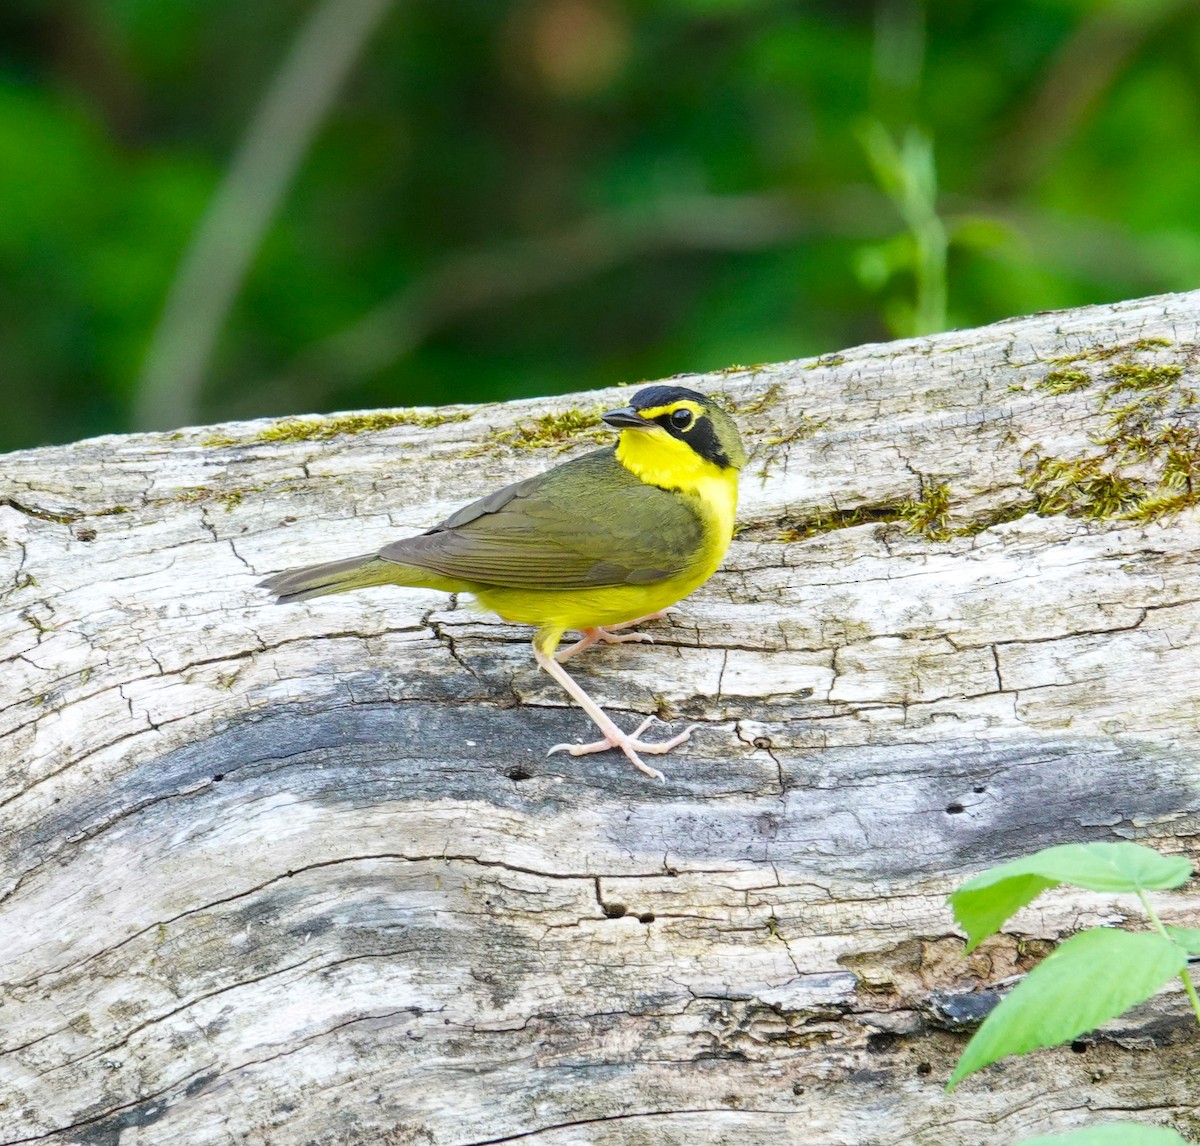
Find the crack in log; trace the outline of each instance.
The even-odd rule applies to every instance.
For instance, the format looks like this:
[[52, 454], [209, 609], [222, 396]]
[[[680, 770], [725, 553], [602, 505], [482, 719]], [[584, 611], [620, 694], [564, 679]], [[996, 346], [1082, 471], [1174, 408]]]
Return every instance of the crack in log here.
[[[244, 589], [249, 565], [264, 565], [322, 532], [334, 501], [367, 522], [362, 490], [384, 492], [378, 476], [394, 457], [368, 440], [330, 452], [306, 445], [303, 452], [310, 489], [283, 498], [313, 516], [289, 539], [269, 534], [268, 499], [246, 501], [232, 518], [217, 509], [283, 468], [297, 476], [296, 449], [210, 451], [198, 431], [173, 442], [158, 437], [39, 450], [13, 457], [11, 492], [23, 506], [73, 507], [77, 500], [100, 505], [98, 490], [148, 503], [155, 489], [180, 490], [217, 462], [226, 472], [203, 506], [156, 497], [157, 507], [105, 528], [85, 567], [69, 521], [33, 521], [0, 511], [29, 543], [26, 551], [2, 549], [5, 603], [31, 605], [36, 622], [66, 628], [42, 633], [10, 607], [5, 633], [11, 676], [25, 691], [50, 693], [41, 711], [11, 706], [2, 719], [21, 728], [9, 741], [12, 762], [4, 818], [5, 845], [15, 848], [9, 869], [51, 856], [62, 868], [44, 867], [18, 890], [14, 918], [31, 919], [34, 931], [10, 973], [36, 983], [40, 995], [5, 999], [6, 1027], [14, 1041], [84, 1010], [105, 1033], [90, 1035], [82, 1023], [68, 1035], [49, 1037], [28, 1057], [34, 1068], [22, 1081], [15, 1135], [43, 1125], [36, 1112], [66, 1123], [88, 1116], [96, 1138], [121, 1136], [189, 1140], [199, 1119], [209, 1120], [201, 1135], [236, 1137], [247, 1127], [288, 1142], [329, 1132], [319, 1121], [332, 1094], [306, 1054], [287, 1059], [286, 1032], [247, 1042], [237, 1024], [194, 1032], [193, 1026], [229, 1001], [199, 1006], [134, 1039], [123, 1074], [113, 1076], [102, 1063], [37, 1080], [36, 1065], [111, 1039], [144, 1016], [122, 1006], [107, 1014], [106, 1003], [137, 995], [137, 977], [156, 950], [141, 921], [155, 917], [179, 918], [153, 974], [169, 970], [177, 997], [155, 991], [152, 1004], [168, 1009], [229, 973], [184, 962], [181, 948], [210, 923], [194, 912], [212, 911], [216, 928], [291, 898], [280, 867], [345, 862], [345, 869], [294, 887], [303, 931], [321, 905], [309, 903], [309, 888], [333, 893], [359, 880], [373, 888], [392, 875], [433, 884], [449, 849], [508, 857], [517, 865], [584, 868], [592, 884], [558, 883], [538, 871], [487, 873], [474, 859], [441, 876], [443, 883], [472, 887], [466, 908], [451, 902], [446, 926], [472, 936], [467, 971], [486, 962], [497, 978], [516, 982], [521, 968], [505, 961], [516, 953], [499, 924], [515, 923], [528, 939], [547, 923], [577, 918], [578, 933], [560, 932], [547, 942], [565, 961], [539, 963], [535, 992], [563, 972], [563, 1008], [582, 1007], [624, 1017], [675, 995], [671, 961], [678, 960], [698, 991], [727, 979], [730, 965], [768, 983], [791, 978], [793, 967], [914, 934], [936, 933], [943, 921], [933, 892], [957, 870], [1041, 844], [1085, 819], [1087, 838], [1138, 838], [1186, 848], [1187, 833], [1195, 826], [1187, 685], [1200, 650], [1191, 572], [1200, 520], [1194, 512], [1157, 520], [1151, 528], [1027, 516], [1011, 527], [932, 546], [926, 539], [889, 530], [845, 531], [804, 545], [734, 542], [726, 568], [705, 590], [703, 605], [729, 639], [672, 624], [661, 643], [679, 650], [673, 658], [633, 658], [640, 671], [671, 679], [711, 731], [712, 751], [696, 750], [697, 782], [666, 800], [628, 784], [615, 790], [600, 781], [605, 802], [591, 808], [553, 773], [539, 778], [523, 803], [477, 759], [467, 764], [422, 741], [409, 712], [367, 713], [365, 706], [388, 707], [392, 693], [420, 691], [401, 680], [419, 655], [429, 655], [430, 679], [455, 682], [410, 699], [448, 726], [492, 721], [490, 701], [460, 694], [503, 690], [503, 674], [493, 666], [517, 662], [505, 647], [525, 640], [518, 630], [431, 615], [441, 630], [390, 639], [358, 632], [324, 654], [313, 637], [289, 639], [269, 652], [259, 634], [244, 638], [234, 630], [256, 622]], [[1154, 356], [1159, 367], [1169, 356], [1190, 388], [1197, 360], [1193, 339], [1200, 293], [1041, 318], [904, 345], [851, 351], [813, 363], [771, 367], [765, 372], [777, 389], [769, 408], [741, 418], [751, 447], [773, 435], [785, 440], [770, 480], [744, 498], [751, 529], [775, 521], [806, 520], [824, 504], [853, 505], [865, 496], [886, 506], [932, 484], [924, 475], [953, 472], [955, 511], [976, 521], [1020, 495], [1024, 450], [1070, 459], [1104, 428], [1089, 396], [1065, 400], [1037, 389], [1054, 359], [1073, 355], [1099, 388], [1115, 354], [1143, 350], [1139, 338], [1169, 351]], [[948, 1063], [953, 1038], [938, 1035], [923, 1043], [916, 1084], [905, 1074], [908, 1058], [864, 1059], [859, 1019], [845, 1017], [842, 1043], [826, 1051], [772, 1045], [774, 1027], [756, 1025], [747, 1036], [769, 1048], [751, 1062], [710, 1064], [725, 1077], [742, 1076], [755, 1092], [734, 1081], [727, 1101], [693, 1068], [686, 1082], [646, 1063], [673, 1063], [671, 1037], [694, 1038], [710, 1021], [698, 1003], [686, 1032], [672, 1019], [634, 1017], [611, 1035], [596, 1031], [584, 1056], [554, 1016], [525, 1025], [526, 1035], [498, 1035], [517, 1098], [481, 1125], [441, 1102], [444, 1085], [465, 1096], [473, 1070], [488, 1062], [468, 1033], [454, 1061], [420, 1063], [420, 1078], [386, 1053], [392, 1035], [402, 1042], [406, 1020], [377, 1034], [335, 1036], [317, 1047], [322, 1058], [355, 1075], [337, 1094], [346, 1123], [360, 1115], [367, 1134], [392, 1111], [370, 1108], [393, 1080], [396, 1092], [432, 1082], [433, 1101], [404, 1129], [456, 1141], [487, 1132], [495, 1142], [589, 1135], [583, 1116], [620, 1113], [635, 1122], [607, 1131], [616, 1140], [685, 1126], [716, 1126], [714, 1108], [743, 1094], [749, 1108], [786, 1107], [787, 1128], [838, 1124], [829, 1134], [849, 1140], [873, 1136], [898, 1145], [915, 1135], [955, 1146], [976, 1142], [1005, 1124], [1020, 1130], [1057, 1108], [1148, 1109], [1110, 1083], [1083, 1077], [1072, 1055], [1020, 1063], [1007, 1078], [1034, 1080], [1020, 1089], [980, 1086], [967, 1104], [941, 1099], [940, 1088], [918, 1081]], [[191, 789], [209, 752], [217, 759], [209, 772], [233, 773], [270, 741], [288, 756], [296, 744], [311, 744], [313, 777], [299, 798], [316, 831], [287, 839], [285, 858], [270, 859], [276, 840], [237, 835], [244, 809], [291, 778], [263, 767], [239, 773], [240, 787], [217, 798], [206, 788]], [[96, 1111], [139, 1086], [156, 1087], [164, 1071], [183, 1071], [187, 1060], [163, 1063], [167, 1037], [176, 1033], [187, 1055], [221, 1062], [281, 1058], [275, 1067], [246, 1065], [247, 1077], [193, 1101], [184, 1089], [141, 1098], [107, 1124]], [[343, 917], [375, 933], [370, 942], [346, 944], [336, 934], [299, 951], [285, 937], [254, 930], [251, 956], [241, 949], [232, 956], [236, 973], [262, 972], [261, 957], [288, 959], [396, 945], [381, 933], [388, 921], [353, 894], [342, 900]], [[424, 434], [412, 459], [424, 461], [421, 506], [456, 497], [476, 476], [459, 470], [468, 439], [454, 440]], [[248, 987], [232, 1001], [252, 1008], [256, 1025], [282, 993], [339, 991], [342, 980], [368, 987], [382, 967], [361, 962], [326, 983], [309, 965], [293, 972], [297, 986]], [[822, 663], [815, 671], [858, 701], [798, 704], [790, 691], [767, 700], [729, 697], [728, 689], [771, 687], [783, 674], [807, 681], [809, 655]], [[1005, 785], [975, 822], [947, 821], [930, 794], [947, 784], [969, 784], [982, 775]], [[69, 918], [67, 895], [81, 887], [89, 898], [74, 928], [95, 924], [98, 911], [115, 913], [82, 940], [37, 931], [36, 909], [64, 894], [44, 924]], [[137, 903], [107, 873], [146, 828], [156, 841], [138, 855], [148, 900]], [[1159, 1048], [1129, 1060], [1157, 1085], [1149, 1100], [1177, 1098], [1183, 1089], [1167, 1080], [1186, 1052], [1186, 1045], [1175, 1058]], [[594, 913], [643, 900], [663, 910], [664, 928], [603, 923]], [[427, 969], [434, 983], [454, 985], [461, 966], [427, 962], [441, 952], [421, 950], [391, 960], [393, 974]], [[164, 893], [177, 864], [208, 859], [192, 848], [214, 842], [228, 849], [213, 883], [199, 869]], [[367, 870], [354, 856], [329, 859], [330, 846], [358, 855], [395, 847], [398, 866], [427, 855], [427, 868]], [[734, 864], [725, 875], [694, 875], [669, 885], [670, 842], [682, 821], [689, 839], [675, 839], [679, 867]], [[322, 1022], [337, 1023], [374, 1004], [389, 1009], [404, 1000], [367, 994], [358, 1005], [333, 1001]], [[558, 725], [567, 701], [551, 697], [528, 705], [528, 724]], [[183, 750], [188, 740], [199, 742], [199, 754], [171, 757], [174, 770], [139, 788], [157, 755]], [[504, 750], [525, 759], [525, 719], [495, 718], [507, 737]], [[863, 1121], [872, 1115], [869, 1097], [899, 1078], [886, 1124]], [[346, 733], [354, 745], [354, 763], [367, 762], [361, 776], [337, 775], [333, 763]], [[480, 1023], [529, 1010], [529, 995], [474, 1012]], [[619, 685], [631, 661], [598, 657], [588, 671]], [[62, 836], [100, 821], [117, 825], [91, 844], [63, 844]], [[699, 388], [726, 385], [744, 402], [748, 384], [761, 391], [765, 377], [698, 380]], [[786, 949], [767, 941], [752, 921], [775, 911]], [[725, 1111], [731, 1130], [754, 1136], [756, 1114]], [[890, 634], [913, 643], [888, 649], [878, 642], [875, 628], [920, 630]], [[241, 669], [236, 688], [218, 695], [209, 677]], [[112, 661], [91, 683], [64, 669]], [[25, 775], [60, 769], [68, 774], [32, 788]], [[769, 820], [782, 807], [795, 815], [795, 823], [775, 832]], [[398, 759], [420, 763], [417, 780], [390, 766]], [[496, 457], [496, 477], [520, 477], [506, 457]], [[539, 1130], [531, 1129], [524, 1093], [535, 1096]], [[196, 903], [219, 895], [238, 899], [226, 909]], [[91, 756], [90, 740], [109, 740], [125, 733], [100, 755]], [[770, 879], [793, 890], [744, 891], [742, 880], [764, 889]], [[461, 828], [496, 830], [503, 835], [461, 838]], [[31, 570], [54, 591], [22, 585]], [[619, 869], [627, 862], [639, 866], [638, 884]], [[498, 409], [495, 420], [503, 426], [521, 414]], [[1058, 913], [1039, 921], [1045, 932], [1059, 928]], [[126, 621], [108, 627], [107, 609], [115, 607]], [[438, 801], [436, 815], [421, 817], [422, 801]], [[893, 1013], [893, 1036], [911, 1021]], [[447, 892], [434, 889], [430, 903], [445, 904]], [[471, 682], [476, 672], [490, 678], [484, 689]], [[773, 1088], [798, 1078], [791, 1095]], [[879, 698], [911, 695], [922, 699], [901, 703]], [[372, 528], [396, 513], [371, 514]], [[72, 709], [82, 695], [95, 697], [86, 708]], [[256, 861], [238, 868], [238, 849]], [[174, 602], [190, 593], [197, 598], [177, 610]], [[256, 894], [238, 887], [251, 882], [267, 889]], [[955, 630], [939, 650], [935, 634]], [[72, 968], [45, 971], [52, 958]], [[236, 655], [212, 656], [226, 642]], [[168, 1111], [159, 1128], [139, 1130]], [[443, 1030], [439, 1020], [426, 1028], [433, 1038]], [[785, 664], [781, 647], [803, 663]], [[552, 1125], [584, 1127], [555, 1134]], [[555, 1088], [565, 1077], [571, 1098]], [[480, 908], [476, 888], [492, 902]], [[89, 652], [85, 639], [107, 648]], [[335, 464], [343, 451], [354, 464]], [[576, 1058], [555, 1057], [560, 1046]], [[427, 654], [435, 640], [446, 650]], [[581, 827], [581, 840], [563, 838]]]
[[0, 501], [0, 507], [8, 507], [27, 517], [47, 522], [68, 526], [78, 521], [84, 516], [83, 512], [78, 510], [58, 511], [58, 512], [24, 504], [9, 496], [1, 496]]
[[717, 1114], [732, 1118], [754, 1115], [781, 1115], [797, 1117], [798, 1113], [795, 1109], [776, 1109], [740, 1106], [735, 1109], [727, 1106], [684, 1108], [630, 1112], [550, 1123], [514, 1134], [481, 1140], [476, 1138], [460, 1146], [497, 1146], [501, 1144], [528, 1140], [548, 1133], [590, 1126], [692, 1115], [708, 1115]]
[[[423, 626], [414, 624], [386, 628], [374, 633], [367, 633], [351, 629], [322, 634], [318, 637], [306, 636], [284, 638], [272, 644], [244, 650], [237, 650], [215, 656], [190, 660], [168, 671], [153, 654], [149, 654], [156, 666], [156, 672], [146, 673], [108, 684], [82, 695], [64, 698], [62, 709], [85, 702], [132, 684], [142, 683], [169, 676], [182, 676], [194, 669], [252, 659], [264, 654], [295, 644], [302, 644], [309, 641], [336, 639], [357, 639], [365, 642], [392, 633], [419, 632]], [[5, 734], [10, 735], [35, 726], [48, 715], [56, 714], [60, 709], [50, 709], [31, 720], [8, 729]], [[0, 714], [29, 702], [27, 697], [0, 707]], [[50, 687], [79, 675], [80, 670], [76, 670], [52, 682]], [[4, 801], [0, 801], [0, 807], [4, 807]]]
[[[664, 863], [661, 870], [641, 872], [625, 872], [555, 871], [514, 864], [503, 860], [494, 860], [475, 855], [451, 853], [410, 855], [397, 852], [379, 852], [341, 856], [304, 865], [271, 877], [241, 891], [211, 900], [167, 918], [150, 923], [109, 947], [101, 949], [77, 961], [49, 969], [33, 978], [0, 983], [6, 989], [32, 989], [46, 979], [81, 970], [96, 960], [107, 957], [141, 937], [160, 928], [169, 927], [182, 919], [251, 897], [278, 883], [309, 872], [342, 865], [388, 861], [416, 864], [425, 863], [466, 863], [489, 869], [498, 869], [549, 880], [585, 882], [593, 885], [601, 908], [599, 880], [604, 878], [647, 880], [659, 879], [677, 874]], [[688, 875], [709, 875], [738, 874], [742, 867], [688, 868]], [[20, 1048], [2, 1050], [0, 1055]], [[169, 800], [176, 794], [160, 798]], [[766, 889], [777, 885], [763, 885]]]
[[[302, 968], [317, 961], [317, 957], [313, 956], [299, 962], [278, 967], [263, 974], [220, 986], [206, 992], [199, 993], [178, 1006], [139, 1023], [126, 1032], [120, 1039], [107, 1045], [61, 1061], [44, 1073], [49, 1074], [90, 1059], [96, 1059], [109, 1055], [125, 1046], [140, 1033], [158, 1025], [213, 998]], [[3, 1053], [16, 1053], [50, 1037], [57, 1032], [51, 1032], [20, 1046], [11, 1048]]]

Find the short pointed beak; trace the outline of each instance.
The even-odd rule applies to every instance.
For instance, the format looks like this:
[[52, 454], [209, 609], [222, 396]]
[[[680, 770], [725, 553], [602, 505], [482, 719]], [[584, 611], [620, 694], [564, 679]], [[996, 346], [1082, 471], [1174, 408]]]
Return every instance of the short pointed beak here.
[[646, 429], [652, 427], [655, 423], [645, 418], [634, 410], [632, 406], [627, 406], [609, 411], [601, 415], [602, 420], [610, 426], [621, 429], [632, 428]]

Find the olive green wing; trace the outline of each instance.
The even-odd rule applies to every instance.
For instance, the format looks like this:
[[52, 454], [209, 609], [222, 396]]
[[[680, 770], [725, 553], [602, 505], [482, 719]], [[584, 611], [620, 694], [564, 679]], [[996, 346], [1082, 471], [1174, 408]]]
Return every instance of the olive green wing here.
[[684, 498], [640, 481], [621, 466], [611, 449], [598, 451], [501, 490], [467, 506], [425, 534], [390, 544], [379, 551], [380, 558], [482, 585], [551, 590], [654, 583], [686, 571], [703, 547], [703, 524]]

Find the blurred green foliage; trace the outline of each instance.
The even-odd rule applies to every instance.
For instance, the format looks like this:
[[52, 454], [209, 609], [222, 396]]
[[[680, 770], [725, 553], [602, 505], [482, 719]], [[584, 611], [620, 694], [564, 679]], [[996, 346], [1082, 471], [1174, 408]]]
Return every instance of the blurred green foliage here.
[[[394, 0], [330, 104], [222, 324], [198, 402], [177, 404], [179, 421], [513, 397], [805, 355], [938, 326], [968, 327], [1017, 313], [1200, 286], [1200, 7], [1184, 0], [1012, 0], [1011, 4], [741, 0]], [[0, 10], [0, 450], [133, 428], [144, 364], [181, 261], [313, 0], [6, 0]]]

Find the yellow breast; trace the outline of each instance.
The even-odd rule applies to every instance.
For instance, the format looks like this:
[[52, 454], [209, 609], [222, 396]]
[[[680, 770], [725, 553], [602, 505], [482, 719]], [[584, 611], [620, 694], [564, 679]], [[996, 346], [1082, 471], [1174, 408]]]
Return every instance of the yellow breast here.
[[622, 433], [616, 449], [616, 457], [630, 472], [648, 484], [676, 492], [687, 499], [704, 521], [706, 537], [705, 563], [708, 567], [705, 577], [715, 570], [727, 548], [733, 532], [738, 490], [738, 471], [731, 467], [721, 467], [697, 454], [686, 445], [660, 430], [630, 430]]

